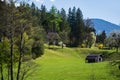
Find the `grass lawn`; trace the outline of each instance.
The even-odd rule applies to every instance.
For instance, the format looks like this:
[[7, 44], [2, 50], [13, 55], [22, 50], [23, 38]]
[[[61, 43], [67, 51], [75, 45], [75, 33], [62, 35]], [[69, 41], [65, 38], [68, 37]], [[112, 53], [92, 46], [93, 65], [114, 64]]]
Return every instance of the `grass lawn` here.
[[29, 80], [117, 80], [117, 78], [109, 74], [110, 68], [108, 66], [108, 62], [92, 63], [85, 63], [85, 56], [90, 52], [94, 51], [98, 51], [100, 50], [92, 49], [87, 49], [71, 48], [73, 49], [69, 48], [66, 48], [62, 49], [59, 47], [53, 47], [56, 49], [45, 49], [45, 54], [41, 57], [35, 60], [35, 62], [36, 62], [38, 66], [32, 70], [34, 70], [34, 72], [26, 79]]

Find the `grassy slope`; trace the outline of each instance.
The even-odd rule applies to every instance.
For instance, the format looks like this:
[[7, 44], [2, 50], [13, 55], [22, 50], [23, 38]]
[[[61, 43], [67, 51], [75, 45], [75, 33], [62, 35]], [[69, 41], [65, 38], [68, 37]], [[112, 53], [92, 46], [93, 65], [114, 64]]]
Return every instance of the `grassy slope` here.
[[116, 78], [110, 75], [109, 74], [109, 68], [107, 66], [107, 62], [93, 63], [91, 64], [85, 63], [85, 55], [90, 52], [95, 51], [99, 51], [97, 50], [93, 50], [95, 49], [89, 50], [91, 49], [86, 49], [72, 48], [74, 49], [66, 48], [62, 49], [57, 47], [55, 50], [50, 49], [46, 49], [45, 52], [45, 53], [42, 57], [35, 60], [35, 61], [38, 65], [38, 66], [35, 70], [33, 74], [27, 79], [30, 80], [117, 80]]

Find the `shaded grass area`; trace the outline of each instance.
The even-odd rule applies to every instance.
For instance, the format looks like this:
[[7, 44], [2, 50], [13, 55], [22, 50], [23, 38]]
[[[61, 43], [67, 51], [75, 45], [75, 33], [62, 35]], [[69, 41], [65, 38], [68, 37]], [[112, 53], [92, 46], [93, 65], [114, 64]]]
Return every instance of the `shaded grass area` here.
[[93, 49], [88, 49], [72, 48], [73, 49], [69, 48], [63, 48], [63, 49], [59, 47], [53, 46], [55, 47], [50, 49], [46, 48], [45, 50], [45, 54], [41, 57], [35, 60], [36, 64], [37, 62], [38, 67], [36, 67], [34, 73], [29, 76], [30, 77], [26, 80], [117, 80], [117, 78], [116, 77], [111, 75], [112, 74], [108, 74], [110, 73], [110, 68], [108, 67], [108, 63], [107, 61], [98, 63], [85, 63], [85, 57], [88, 53], [93, 52], [97, 52], [95, 53], [101, 52], [105, 52], [105, 51]]

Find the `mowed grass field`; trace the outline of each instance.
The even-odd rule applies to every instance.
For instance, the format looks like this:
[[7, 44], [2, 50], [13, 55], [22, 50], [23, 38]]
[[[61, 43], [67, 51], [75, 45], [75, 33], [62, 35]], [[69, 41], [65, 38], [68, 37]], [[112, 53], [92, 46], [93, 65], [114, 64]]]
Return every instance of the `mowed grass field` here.
[[59, 47], [51, 47], [54, 49], [48, 49], [46, 48], [45, 50], [45, 54], [41, 57], [33, 61], [37, 64], [37, 67], [33, 69], [33, 73], [31, 74], [30, 75], [27, 79], [28, 80], [118, 80], [117, 78], [110, 74], [110, 69], [108, 65], [108, 62], [106, 61], [98, 63], [85, 63], [85, 57], [88, 53], [92, 52], [96, 52], [98, 51], [99, 53], [99, 49], [88, 49], [72, 48], [63, 48], [63, 49]]

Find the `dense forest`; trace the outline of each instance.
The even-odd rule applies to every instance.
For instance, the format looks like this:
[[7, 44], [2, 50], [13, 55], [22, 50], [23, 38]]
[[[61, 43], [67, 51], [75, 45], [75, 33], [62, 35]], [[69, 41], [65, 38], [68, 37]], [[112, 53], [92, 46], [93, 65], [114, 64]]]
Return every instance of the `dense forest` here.
[[[60, 40], [61, 41], [67, 46], [72, 47], [84, 47], [91, 48], [95, 43], [95, 42], [104, 44], [105, 43], [106, 35], [104, 30], [102, 34], [96, 36], [95, 33], [94, 25], [90, 19], [83, 19], [83, 15], [81, 10], [79, 9], [81, 8], [72, 7], [74, 8], [69, 8], [68, 13], [66, 13], [65, 9], [57, 10], [56, 6], [52, 6], [49, 12], [45, 6], [46, 5], [41, 5], [40, 9], [33, 3], [30, 5], [21, 1], [20, 6], [15, 6], [15, 2], [12, 1], [14, 0], [7, 0], [9, 1], [4, 0], [2, 1], [0, 0], [0, 70], [1, 80], [4, 80], [5, 77], [3, 76], [4, 68], [3, 70], [4, 67], [7, 71], [6, 75], [8, 76], [7, 79], [10, 80], [14, 80], [16, 77], [16, 80], [24, 80], [27, 70], [23, 70], [23, 72], [21, 72], [23, 65], [22, 67], [22, 62], [26, 61], [27, 60], [34, 59], [44, 54], [44, 43], [49, 44], [54, 44], [59, 45]], [[113, 34], [114, 40], [116, 40], [119, 42], [116, 34]], [[120, 46], [117, 46], [117, 51], [119, 47]], [[107, 39], [111, 40], [111, 37]], [[111, 43], [111, 47], [113, 43]], [[16, 70], [13, 69], [15, 68]]]

